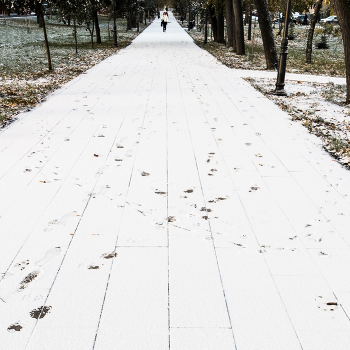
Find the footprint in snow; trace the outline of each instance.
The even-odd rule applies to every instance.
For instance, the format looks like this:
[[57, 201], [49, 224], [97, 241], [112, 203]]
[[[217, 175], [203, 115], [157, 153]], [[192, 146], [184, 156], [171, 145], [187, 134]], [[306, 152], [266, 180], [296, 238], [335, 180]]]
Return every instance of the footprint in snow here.
[[29, 284], [33, 281], [39, 276], [40, 272], [39, 270], [38, 270], [30, 272], [20, 283], [20, 286], [17, 291], [19, 292], [27, 288]]
[[212, 209], [204, 207], [203, 207], [199, 210], [201, 211], [212, 212]]
[[319, 256], [324, 257], [329, 257], [329, 253], [322, 251], [320, 251], [319, 254]]
[[56, 247], [46, 252], [45, 257], [38, 261], [35, 265], [39, 267], [42, 267], [47, 264], [61, 253], [62, 249], [60, 247]]
[[8, 274], [7, 272], [7, 275], [11, 275], [15, 274], [16, 270], [20, 270], [21, 271], [25, 269], [29, 264], [29, 260], [25, 260], [21, 262], [14, 265], [13, 268], [13, 273], [11, 270]]
[[[337, 300], [334, 300], [332, 296], [332, 298], [324, 298], [321, 296], [319, 296], [315, 299], [318, 305], [318, 309], [319, 308], [325, 311], [335, 311], [339, 306], [339, 304]], [[329, 299], [333, 299], [333, 300], [329, 300]]]
[[23, 328], [19, 323], [17, 323], [10, 325], [7, 329], [8, 331], [12, 333], [17, 331], [21, 331], [22, 327]]
[[155, 194], [166, 195], [167, 193], [168, 192], [159, 191], [155, 191]]
[[49, 226], [57, 225], [61, 225], [65, 226], [71, 218], [75, 216], [80, 216], [75, 213], [77, 213], [76, 211], [72, 211], [62, 216], [61, 219], [55, 219], [51, 221], [48, 223], [49, 227], [45, 228], [44, 231], [52, 231], [53, 229], [53, 228]]
[[117, 254], [114, 250], [113, 252], [107, 253], [102, 254], [101, 258], [107, 259], [111, 259], [117, 256]]
[[31, 311], [30, 312], [30, 316], [35, 319], [41, 319], [45, 317], [51, 311], [52, 307], [50, 306], [42, 306], [38, 308]]

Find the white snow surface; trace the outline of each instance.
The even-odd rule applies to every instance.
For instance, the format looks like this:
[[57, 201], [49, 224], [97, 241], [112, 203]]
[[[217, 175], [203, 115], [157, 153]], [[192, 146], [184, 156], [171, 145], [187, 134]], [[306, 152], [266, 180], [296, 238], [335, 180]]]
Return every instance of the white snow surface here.
[[350, 174], [323, 150], [320, 141], [241, 78], [239, 72], [229, 69], [196, 46], [170, 13], [171, 22], [164, 34], [157, 19], [130, 46], [104, 61], [50, 95], [47, 101], [32, 111], [23, 114], [0, 134], [0, 350], [104, 350], [109, 349], [134, 350], [266, 350], [323, 349], [346, 350], [350, 348]]

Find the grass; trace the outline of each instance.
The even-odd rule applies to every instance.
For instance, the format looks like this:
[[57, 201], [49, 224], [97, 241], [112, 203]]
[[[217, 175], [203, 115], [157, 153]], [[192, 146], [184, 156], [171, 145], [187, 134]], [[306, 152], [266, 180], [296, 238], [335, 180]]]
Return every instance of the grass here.
[[271, 79], [255, 78], [245, 78], [252, 86], [263, 94], [291, 116], [292, 121], [300, 121], [303, 126], [307, 128], [309, 132], [321, 138], [325, 149], [336, 159], [342, 164], [350, 169], [350, 141], [349, 136], [350, 126], [347, 119], [350, 114], [350, 106], [344, 103], [345, 99], [346, 89], [346, 85], [336, 85], [332, 83], [304, 83], [303, 87], [305, 92], [295, 92], [299, 88], [299, 82], [289, 82], [289, 89], [295, 91], [284, 98], [279, 98], [269, 93], [273, 84]]
[[[73, 35], [73, 27], [58, 22], [54, 16], [52, 20], [47, 19], [47, 30], [51, 56], [54, 70], [49, 72], [43, 37], [43, 32], [34, 21], [34, 17], [31, 18], [30, 30], [28, 31], [28, 21], [23, 18], [17, 19], [8, 19], [0, 21], [0, 84], [1, 88], [0, 97], [0, 125], [7, 125], [17, 113], [31, 109], [44, 99], [46, 95], [114, 53], [127, 46], [138, 34], [135, 30], [126, 32], [126, 19], [118, 19], [117, 23], [118, 39], [118, 48], [113, 47], [112, 35], [108, 36], [108, 22], [106, 16], [99, 16], [102, 44], [96, 44], [91, 48], [90, 35], [82, 25], [77, 28], [78, 44], [78, 54], [75, 54], [75, 45]], [[148, 25], [140, 24], [140, 33]]]
[[[330, 45], [330, 49], [326, 50], [319, 50], [315, 48], [315, 44], [320, 41], [324, 30], [323, 26], [318, 25], [315, 30], [313, 51], [311, 64], [306, 64], [305, 61], [308, 26], [294, 26], [295, 40], [289, 40], [289, 44], [287, 60], [287, 72], [306, 74], [325, 75], [345, 77], [345, 62], [343, 46], [338, 26], [331, 26], [326, 28], [328, 44]], [[258, 26], [252, 31], [252, 40], [254, 37], [254, 44], [246, 39], [245, 40], [246, 55], [241, 56], [234, 53], [223, 44], [219, 44], [212, 41], [208, 34], [208, 44], [204, 44], [204, 33], [194, 29], [188, 32], [196, 44], [209, 52], [221, 62], [231, 68], [235, 68], [255, 70], [266, 70], [266, 64], [261, 36]], [[279, 52], [282, 37], [278, 33], [278, 28], [273, 29], [275, 35], [277, 52]], [[245, 38], [247, 38], [248, 25], [245, 25]], [[185, 21], [183, 27], [188, 26]]]
[[340, 106], [344, 106], [345, 104], [344, 100], [344, 96], [346, 93], [346, 86], [344, 85], [335, 85], [335, 84], [331, 82], [326, 85], [325, 86], [322, 90], [322, 94], [326, 101], [331, 102]]

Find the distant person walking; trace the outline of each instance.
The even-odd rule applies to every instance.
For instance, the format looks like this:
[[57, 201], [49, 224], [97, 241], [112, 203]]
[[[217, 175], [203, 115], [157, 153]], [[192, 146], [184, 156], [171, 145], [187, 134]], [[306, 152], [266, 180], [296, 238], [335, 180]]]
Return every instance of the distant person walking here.
[[163, 32], [166, 32], [166, 29], [168, 21], [168, 16], [166, 12], [164, 12], [162, 17], [161, 19], [161, 23], [163, 27]]

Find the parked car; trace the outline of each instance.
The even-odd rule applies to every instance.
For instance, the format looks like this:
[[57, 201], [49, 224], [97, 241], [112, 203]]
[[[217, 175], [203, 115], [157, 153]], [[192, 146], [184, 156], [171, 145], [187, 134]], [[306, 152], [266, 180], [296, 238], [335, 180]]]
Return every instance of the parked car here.
[[296, 22], [296, 21], [298, 17], [299, 15], [300, 17], [300, 13], [298, 12], [294, 12], [292, 15], [292, 20], [295, 24]]
[[293, 18], [293, 22], [296, 24], [305, 25], [309, 24], [309, 20], [308, 15], [304, 14], [298, 16], [297, 17], [295, 20]]
[[337, 19], [337, 16], [329, 16], [329, 17], [321, 19], [320, 22], [323, 23], [328, 23], [337, 24], [339, 23]]

